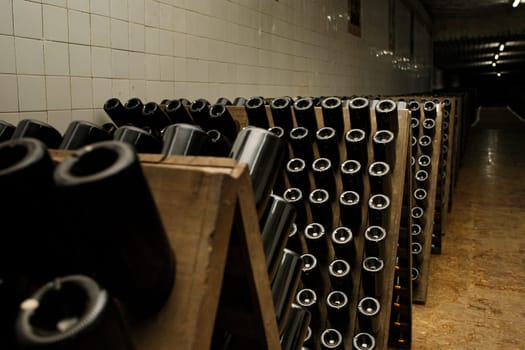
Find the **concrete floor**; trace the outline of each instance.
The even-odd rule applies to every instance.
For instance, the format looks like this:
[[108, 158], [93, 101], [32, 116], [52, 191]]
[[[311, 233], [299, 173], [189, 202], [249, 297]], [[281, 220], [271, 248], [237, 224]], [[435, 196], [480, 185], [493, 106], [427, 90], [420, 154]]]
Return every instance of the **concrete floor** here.
[[525, 349], [525, 123], [519, 120], [504, 109], [482, 108], [478, 125], [471, 129], [469, 141], [454, 196], [453, 206], [443, 243], [443, 255], [432, 255], [428, 297], [426, 305], [413, 305], [413, 349]]

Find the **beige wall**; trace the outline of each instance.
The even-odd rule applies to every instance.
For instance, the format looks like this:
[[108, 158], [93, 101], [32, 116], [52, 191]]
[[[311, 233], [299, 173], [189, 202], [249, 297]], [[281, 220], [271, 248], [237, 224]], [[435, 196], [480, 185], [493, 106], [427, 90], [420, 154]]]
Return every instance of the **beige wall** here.
[[[33, 118], [48, 121], [63, 131], [71, 120], [80, 119], [101, 122], [108, 120], [101, 108], [106, 99], [115, 96], [125, 100], [136, 95], [145, 101], [178, 97], [215, 99], [220, 96], [251, 96], [359, 94], [370, 93], [402, 93], [430, 89], [431, 57], [428, 32], [419, 31], [415, 50], [419, 65], [418, 71], [405, 70], [392, 62], [393, 56], [377, 54], [388, 48], [388, 0], [362, 0], [362, 38], [347, 34], [344, 13], [347, 0], [197, 0], [0, 0], [0, 118], [15, 123], [22, 118]], [[398, 10], [400, 34], [406, 36], [408, 9], [402, 5]], [[400, 37], [396, 47], [398, 55], [406, 55], [408, 38]]]

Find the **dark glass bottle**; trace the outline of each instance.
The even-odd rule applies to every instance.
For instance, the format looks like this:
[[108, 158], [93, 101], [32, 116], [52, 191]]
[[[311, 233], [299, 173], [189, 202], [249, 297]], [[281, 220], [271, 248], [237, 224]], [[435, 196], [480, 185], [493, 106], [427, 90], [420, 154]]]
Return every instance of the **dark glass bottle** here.
[[286, 165], [286, 169], [287, 177], [291, 186], [300, 189], [304, 193], [310, 193], [311, 189], [310, 179], [306, 165], [304, 160], [300, 158], [294, 158], [290, 159]]
[[435, 120], [430, 118], [425, 118], [422, 123], [424, 136], [425, 135], [426, 135], [432, 138], [434, 137], [436, 130], [436, 124]]
[[293, 152], [295, 158], [301, 158], [305, 160], [309, 164], [313, 161], [314, 155], [309, 130], [304, 127], [293, 128], [290, 132], [289, 139]]
[[421, 117], [421, 108], [419, 102], [415, 101], [410, 101], [408, 104], [408, 109], [411, 113], [411, 117], [419, 120]]
[[349, 298], [345, 292], [338, 290], [329, 293], [326, 299], [326, 304], [328, 319], [330, 323], [330, 327], [339, 330], [343, 335], [349, 327], [350, 321]]
[[384, 162], [389, 164], [390, 168], [394, 170], [396, 158], [395, 142], [394, 135], [391, 131], [385, 130], [379, 130], [374, 134], [373, 139], [374, 160]]
[[335, 175], [333, 171], [332, 164], [330, 160], [326, 158], [317, 158], [312, 164], [312, 171], [315, 183], [317, 188], [322, 188], [329, 192], [331, 198], [335, 198], [336, 183], [335, 182]]
[[210, 137], [212, 145], [211, 154], [218, 157], [227, 157], [231, 151], [232, 144], [230, 140], [226, 137], [218, 130], [213, 129], [206, 132], [209, 137]]
[[247, 164], [252, 181], [254, 197], [257, 208], [260, 214], [265, 206], [269, 195], [276, 181], [278, 175], [282, 173], [284, 164], [285, 154], [285, 143], [274, 134], [264, 129], [253, 127], [246, 127], [240, 131], [232, 147], [230, 157], [234, 159], [238, 162]]
[[383, 227], [379, 226], [368, 226], [364, 233], [365, 239], [365, 252], [366, 256], [373, 257], [386, 257], [385, 244], [387, 237], [387, 231]]
[[350, 264], [346, 261], [342, 259], [336, 259], [331, 262], [328, 267], [329, 276], [331, 284], [332, 289], [341, 291], [346, 294], [351, 294], [353, 287], [353, 283]]
[[327, 236], [325, 229], [321, 224], [317, 223], [312, 223], [305, 227], [304, 234], [308, 249], [309, 253], [315, 256], [319, 263], [323, 264], [324, 263], [333, 260], [333, 249]]
[[424, 235], [422, 235], [422, 230], [423, 232], [421, 225], [413, 223], [412, 225], [411, 223], [411, 231], [412, 241], [423, 243], [424, 239]]
[[339, 149], [338, 142], [335, 129], [328, 127], [323, 127], [316, 132], [316, 141], [318, 146], [319, 154], [321, 158], [326, 158], [330, 159], [331, 163], [335, 168], [339, 167], [340, 161], [340, 154]]
[[353, 191], [357, 193], [361, 196], [363, 195], [364, 187], [363, 180], [363, 176], [361, 163], [355, 160], [347, 160], [341, 164], [340, 171], [341, 180], [344, 191]]
[[338, 227], [334, 229], [331, 235], [331, 239], [332, 245], [334, 249], [336, 257], [351, 262], [354, 260], [356, 254], [356, 250], [354, 237], [352, 231], [347, 227]]
[[282, 334], [288, 318], [289, 312], [299, 284], [302, 268], [302, 261], [300, 256], [296, 253], [285, 248], [284, 252], [274, 280], [271, 287], [272, 289], [272, 294], [279, 331]]
[[353, 191], [344, 191], [339, 197], [339, 204], [340, 220], [342, 225], [349, 228], [353, 232], [357, 235], [359, 234], [362, 222], [362, 213], [361, 202], [360, 197], [358, 193]]
[[142, 117], [144, 125], [148, 126], [159, 131], [171, 124], [172, 124], [171, 118], [165, 113], [164, 109], [159, 106], [156, 102], [149, 102], [144, 105], [142, 112]]
[[238, 96], [237, 98], [236, 96], [232, 102], [232, 104], [235, 106], [245, 106], [246, 102], [247, 104], [247, 99], [241, 96]]
[[308, 327], [311, 321], [311, 317], [310, 312], [296, 304], [292, 304], [288, 321], [280, 338], [281, 350], [296, 350], [300, 349], [306, 336]]
[[145, 130], [141, 128], [129, 125], [125, 125], [118, 128], [115, 132], [113, 136], [113, 140], [125, 142], [133, 146], [137, 153], [160, 153], [162, 148], [162, 143], [160, 139], [152, 133]]
[[188, 111], [188, 110], [181, 100], [175, 99], [170, 101], [166, 104], [165, 109], [166, 114], [168, 115], [170, 119], [172, 124], [182, 123], [189, 124], [196, 124]]
[[290, 132], [293, 128], [293, 120], [292, 111], [291, 107], [293, 102], [291, 98], [284, 96], [286, 97], [281, 97], [275, 98], [271, 100], [270, 105], [274, 125], [282, 127], [284, 131], [286, 138]]
[[377, 103], [375, 107], [377, 126], [377, 130], [388, 130], [394, 133], [394, 135], [397, 135], [399, 127], [398, 124], [398, 119], [397, 106], [395, 102], [391, 100], [382, 100]]
[[221, 104], [212, 105], [209, 111], [209, 115], [204, 124], [203, 127], [206, 131], [214, 129], [218, 130], [230, 140], [235, 140], [236, 137], [239, 130], [239, 125], [233, 118], [228, 109], [225, 105]]
[[362, 284], [363, 290], [367, 296], [378, 297], [382, 295], [383, 283], [384, 261], [378, 257], [370, 256], [362, 261], [362, 278], [361, 282]]
[[118, 126], [121, 126], [132, 122], [128, 115], [126, 110], [124, 106], [118, 98], [110, 98], [104, 104], [103, 108], [106, 113], [111, 119], [114, 124]]
[[333, 214], [332, 207], [329, 194], [326, 190], [322, 189], [315, 189], [310, 193], [309, 198], [309, 203], [311, 211], [313, 221], [321, 224], [326, 230], [331, 231], [333, 224]]
[[425, 170], [418, 170], [415, 175], [415, 179], [419, 188], [428, 189], [429, 183], [429, 175], [427, 171]]
[[388, 230], [390, 221], [390, 200], [388, 196], [381, 194], [377, 194], [370, 197], [368, 202], [369, 216], [369, 224], [373, 226], [381, 226]]
[[302, 234], [295, 223], [293, 223], [289, 231], [288, 236], [287, 248], [298, 253], [302, 255], [306, 253], [307, 251], [306, 247], [306, 243]]
[[111, 139], [113, 138], [114, 134], [117, 129], [117, 126], [114, 124], [110, 122], [106, 123], [104, 123], [101, 127], [102, 129], [108, 133], [111, 137]]
[[416, 268], [422, 264], [423, 260], [423, 247], [421, 243], [417, 242], [412, 242], [411, 247], [413, 264]]
[[105, 290], [101, 289], [95, 281], [85, 276], [73, 275], [55, 279], [41, 287], [28, 299], [21, 303], [16, 329], [19, 346], [24, 349], [35, 349], [58, 350], [67, 349], [90, 350], [94, 349], [107, 350], [133, 350], [134, 346], [126, 326], [117, 306]]
[[417, 224], [423, 228], [425, 223], [424, 220], [424, 212], [423, 208], [419, 207], [413, 207], [411, 210], [411, 214], [412, 222], [415, 224]]
[[301, 256], [303, 263], [302, 274], [301, 278], [304, 288], [312, 289], [319, 293], [321, 292], [320, 288], [321, 289], [324, 283], [318, 261], [316, 257], [313, 254], [307, 253]]
[[268, 115], [267, 115], [265, 102], [264, 98], [259, 96], [255, 96], [250, 98], [246, 101], [245, 108], [248, 120], [248, 124], [251, 125], [266, 129], [270, 128], [269, 127]]
[[319, 299], [318, 301], [317, 293], [312, 289], [307, 288], [303, 288], [298, 291], [295, 298], [295, 303], [307, 310], [308, 310], [311, 315], [310, 327], [314, 332], [318, 333], [321, 320], [321, 307]]
[[329, 328], [324, 330], [321, 334], [321, 350], [344, 350], [344, 342], [342, 334], [337, 330], [333, 328]]
[[423, 106], [423, 110], [424, 112], [425, 118], [430, 118], [435, 119], [437, 115], [437, 107], [435, 102], [431, 101], [426, 101]]
[[390, 167], [387, 163], [383, 162], [374, 162], [369, 166], [368, 171], [369, 178], [370, 184], [370, 188], [371, 194], [387, 194], [391, 193], [392, 189], [391, 178], [391, 171]]
[[338, 141], [342, 139], [344, 130], [343, 105], [341, 99], [337, 97], [329, 97], [322, 100], [321, 104], [323, 119], [325, 127], [330, 127], [335, 130], [336, 134], [336, 138]]
[[290, 188], [285, 190], [283, 194], [283, 198], [288, 202], [294, 205], [296, 212], [296, 223], [299, 230], [303, 230], [306, 225], [307, 218], [306, 207], [306, 200], [304, 199], [302, 191], [298, 188]]
[[58, 130], [57, 130], [49, 124], [38, 120], [24, 119], [19, 122], [12, 135], [11, 139], [29, 138], [33, 138], [37, 139], [41, 141], [49, 148], [55, 149], [59, 147], [59, 146], [62, 141], [62, 136]]
[[359, 328], [362, 331], [370, 332], [374, 334], [378, 333], [380, 329], [380, 323], [379, 321], [380, 317], [381, 305], [378, 299], [370, 297], [365, 297], [360, 299], [358, 303], [357, 309]]
[[352, 340], [354, 350], [375, 350], [375, 344], [376, 346], [375, 338], [372, 334], [364, 332], [362, 332], [355, 335]]
[[228, 106], [232, 105], [232, 102], [226, 97], [219, 97], [216, 102], [215, 104], [218, 104]]
[[351, 129], [346, 133], [345, 137], [346, 155], [346, 159], [356, 160], [361, 164], [368, 164], [368, 159], [367, 136], [363, 130], [359, 129]]
[[420, 275], [420, 271], [418, 268], [414, 267], [411, 270], [411, 276], [412, 284], [416, 286], [418, 285], [421, 279]]
[[414, 136], [412, 136], [411, 141], [411, 151], [412, 155], [414, 155], [418, 154], [418, 139]]
[[361, 97], [357, 97], [351, 100], [350, 100], [348, 105], [350, 114], [350, 121], [352, 129], [360, 129], [364, 131], [367, 138], [371, 131], [370, 108], [369, 102], [367, 98]]
[[[295, 117], [297, 125], [307, 128], [311, 136], [315, 135], [318, 128], [317, 120], [314, 106], [314, 102], [310, 97], [305, 97], [295, 101], [293, 107], [294, 107]], [[315, 139], [312, 137], [312, 143]]]
[[422, 155], [418, 157], [417, 161], [419, 168], [419, 170], [425, 170], [429, 173], [430, 173], [432, 164], [432, 160], [430, 156], [426, 155]]
[[423, 209], [426, 209], [427, 207], [427, 192], [425, 189], [421, 188], [418, 188], [414, 190], [413, 195], [415, 202], [415, 204]]
[[123, 142], [107, 141], [97, 143], [79, 150], [64, 159], [56, 168], [54, 174], [60, 211], [63, 215], [62, 239], [70, 248], [67, 262], [73, 273], [93, 273], [101, 284], [113, 295], [118, 298], [138, 317], [148, 317], [160, 310], [170, 295], [175, 277], [175, 256], [166, 235], [156, 206], [133, 147]]
[[5, 121], [1, 120], [0, 121], [0, 142], [6, 141], [10, 139], [11, 139], [12, 136], [14, 132], [15, 128], [13, 125]]
[[87, 145], [102, 141], [112, 140], [112, 136], [107, 131], [95, 124], [85, 121], [72, 121], [69, 125], [64, 135], [61, 143], [58, 149], [74, 150]]
[[124, 107], [126, 112], [128, 123], [138, 127], [142, 127], [146, 126], [143, 119], [142, 114], [143, 108], [144, 106], [142, 102], [139, 98], [131, 98], [125, 103]]
[[417, 138], [419, 135], [420, 127], [420, 123], [418, 118], [412, 117], [411, 120], [411, 127], [412, 135]]
[[206, 120], [209, 118], [210, 104], [206, 99], [201, 98], [192, 102], [189, 108], [189, 111], [194, 121], [200, 126], [205, 129], [204, 125], [206, 124]]
[[260, 220], [261, 233], [261, 237], [266, 260], [266, 264], [270, 281], [274, 279], [276, 273], [280, 263], [283, 251], [286, 246], [290, 229], [295, 219], [295, 209], [293, 205], [287, 202], [281, 197], [275, 195], [271, 195], [270, 200]]

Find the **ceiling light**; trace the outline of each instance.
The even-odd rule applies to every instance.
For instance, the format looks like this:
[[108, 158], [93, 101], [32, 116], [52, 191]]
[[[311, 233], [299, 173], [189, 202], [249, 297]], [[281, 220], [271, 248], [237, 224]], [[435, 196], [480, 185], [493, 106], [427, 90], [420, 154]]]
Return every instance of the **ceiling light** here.
[[499, 59], [499, 54], [495, 54], [494, 59], [497, 60]]
[[501, 73], [499, 71], [497, 74], [498, 77], [501, 77]]
[[520, 0], [514, 0], [513, 5], [512, 3], [512, 7], [516, 8], [519, 4], [520, 2]]
[[504, 50], [505, 46], [502, 42], [499, 47], [499, 51], [502, 52]]
[[496, 67], [496, 62], [493, 62], [492, 65], [494, 67]]

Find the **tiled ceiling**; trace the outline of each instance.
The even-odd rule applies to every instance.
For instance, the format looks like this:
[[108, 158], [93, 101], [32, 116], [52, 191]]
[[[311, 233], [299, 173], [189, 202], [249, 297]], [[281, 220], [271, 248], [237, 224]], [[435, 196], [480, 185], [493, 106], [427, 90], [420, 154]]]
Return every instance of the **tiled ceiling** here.
[[[494, 33], [494, 35], [471, 35], [443, 40], [434, 42], [434, 62], [437, 67], [449, 72], [457, 73], [471, 77], [496, 76], [498, 72], [503, 76], [525, 78], [525, 32], [521, 29], [513, 32], [501, 33]], [[503, 13], [511, 11], [512, 0], [420, 0], [436, 22], [451, 16], [464, 18], [471, 17], [483, 16], [494, 13]], [[500, 52], [500, 44], [504, 44], [504, 49]], [[500, 19], [505, 20], [505, 15], [501, 15]], [[520, 7], [525, 7], [525, 3], [521, 3]]]

